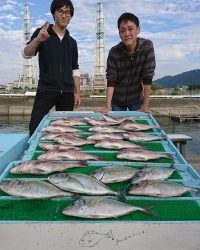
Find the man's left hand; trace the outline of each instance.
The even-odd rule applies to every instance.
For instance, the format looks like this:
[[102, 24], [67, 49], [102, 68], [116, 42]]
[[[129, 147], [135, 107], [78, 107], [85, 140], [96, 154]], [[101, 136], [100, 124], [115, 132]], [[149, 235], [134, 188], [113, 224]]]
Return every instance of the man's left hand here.
[[142, 105], [142, 106], [139, 111], [142, 112], [151, 113], [150, 109], [149, 108], [149, 107]]
[[81, 102], [81, 100], [80, 95], [76, 94], [75, 93], [74, 100], [74, 108], [76, 109], [80, 106]]

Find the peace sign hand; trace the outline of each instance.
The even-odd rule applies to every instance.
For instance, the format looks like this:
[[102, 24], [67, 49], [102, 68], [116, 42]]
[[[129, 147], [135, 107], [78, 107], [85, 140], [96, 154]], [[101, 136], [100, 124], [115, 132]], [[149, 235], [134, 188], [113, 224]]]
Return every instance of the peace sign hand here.
[[46, 23], [45, 21], [45, 23], [41, 29], [37, 37], [38, 42], [43, 42], [49, 38], [49, 34], [47, 30], [48, 30], [49, 26], [48, 20]]

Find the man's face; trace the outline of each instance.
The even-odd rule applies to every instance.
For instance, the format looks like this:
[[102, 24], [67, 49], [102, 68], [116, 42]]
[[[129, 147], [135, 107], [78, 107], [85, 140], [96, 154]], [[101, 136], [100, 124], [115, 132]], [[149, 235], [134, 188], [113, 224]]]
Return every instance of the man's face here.
[[140, 32], [140, 28], [135, 25], [132, 21], [123, 21], [120, 23], [119, 30], [119, 35], [122, 41], [126, 47], [130, 47], [130, 46], [135, 44], [137, 37], [137, 36]]
[[65, 6], [61, 8], [56, 10], [54, 15], [55, 23], [56, 24], [61, 27], [64, 28], [66, 28], [69, 23], [71, 19], [70, 7], [66, 6]]

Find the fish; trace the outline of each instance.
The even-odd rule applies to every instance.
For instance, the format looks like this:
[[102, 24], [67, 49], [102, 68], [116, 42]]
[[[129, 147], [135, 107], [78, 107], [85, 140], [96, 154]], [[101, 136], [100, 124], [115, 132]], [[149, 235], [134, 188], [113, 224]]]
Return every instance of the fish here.
[[180, 196], [184, 194], [189, 191], [200, 191], [196, 189], [191, 187], [185, 186], [185, 185], [173, 182], [165, 181], [142, 181], [138, 183], [133, 185], [128, 192], [129, 194], [134, 195], [152, 196], [155, 197], [163, 197], [163, 198]]
[[112, 165], [110, 166], [102, 167], [98, 169], [92, 173], [92, 176], [104, 183], [114, 183], [123, 181], [131, 179], [139, 170], [135, 168], [121, 165], [117, 166], [112, 166]]
[[113, 125], [113, 123], [102, 120], [97, 119], [88, 117], [85, 117], [84, 120], [89, 124], [93, 126], [106, 126]]
[[139, 171], [135, 174], [131, 180], [131, 182], [132, 184], [137, 183], [141, 181], [148, 180], [164, 180], [168, 178], [174, 173], [175, 169], [162, 167], [151, 167], [147, 168], [142, 169], [144, 170]]
[[36, 180], [25, 180], [16, 179], [12, 180], [7, 180], [0, 183], [0, 189], [4, 192], [10, 195], [15, 197], [19, 197], [35, 199], [40, 199], [58, 197], [72, 196], [72, 194], [59, 189], [53, 185], [44, 181]]
[[166, 139], [166, 137], [162, 136], [158, 136], [145, 133], [139, 132], [131, 132], [127, 133], [123, 133], [123, 137], [126, 139], [130, 140], [131, 141], [136, 141], [134, 142], [142, 141], [147, 142], [151, 141], [160, 140]]
[[100, 241], [107, 238], [108, 239], [113, 239], [113, 237], [112, 230], [109, 231], [109, 232], [105, 234], [99, 233], [95, 231], [89, 231], [85, 232], [81, 239], [79, 241], [79, 245], [82, 247], [93, 247], [97, 245]]
[[116, 156], [119, 159], [126, 159], [136, 161], [146, 161], [155, 159], [164, 158], [173, 159], [172, 155], [167, 153], [160, 153], [144, 149], [132, 148], [128, 148], [130, 149], [123, 149], [118, 152]]
[[115, 139], [104, 139], [96, 143], [95, 144], [94, 146], [98, 148], [115, 149], [133, 148], [142, 148], [142, 147], [133, 143], [126, 141]]
[[58, 136], [63, 135], [63, 133], [59, 132], [61, 133], [50, 133], [42, 134], [41, 139], [40, 137], [39, 141], [49, 141], [54, 140], [52, 139]]
[[92, 140], [97, 140], [97, 141], [105, 139], [121, 139], [125, 138], [120, 134], [114, 133], [104, 133], [98, 132], [96, 133], [95, 133], [87, 137], [87, 139]]
[[59, 174], [54, 174], [49, 176], [48, 179], [49, 182], [61, 189], [69, 192], [82, 194], [93, 195], [108, 195], [106, 194], [114, 195], [118, 195], [118, 192], [112, 190], [103, 183], [91, 176], [84, 174], [74, 173], [76, 174], [68, 173], [57, 173]]
[[23, 162], [22, 162], [14, 166], [10, 171], [13, 174], [40, 174], [40, 175], [53, 173], [54, 172], [62, 172], [70, 168], [85, 167], [87, 166], [87, 162], [85, 161], [69, 162], [63, 161], [65, 162], [60, 161], [40, 160], [31, 160]]
[[69, 151], [61, 150], [50, 150], [41, 154], [38, 158], [38, 160], [81, 160], [79, 161], [86, 160], [103, 160], [103, 157], [101, 157], [85, 153], [73, 150], [67, 150]]
[[156, 126], [155, 126], [143, 124], [132, 122], [125, 122], [121, 124], [120, 124], [118, 128], [121, 129], [129, 131], [142, 131], [151, 129], [155, 128], [159, 128]]
[[51, 125], [56, 125], [71, 126], [85, 126], [86, 124], [85, 122], [77, 120], [73, 120], [69, 119], [71, 120], [65, 119], [58, 119], [53, 121], [52, 120]]
[[61, 136], [58, 136], [54, 138], [53, 137], [53, 141], [54, 141], [60, 144], [65, 145], [81, 146], [89, 144], [94, 144], [95, 141], [91, 140], [88, 140], [77, 137], [70, 135], [65, 135]]
[[104, 114], [103, 117], [105, 121], [110, 122], [114, 124], [118, 124], [122, 123], [127, 120], [130, 120], [130, 117], [119, 117], [113, 116], [106, 114]]
[[149, 214], [153, 215], [150, 211], [150, 207], [146, 208], [137, 206], [130, 205], [111, 198], [105, 197], [84, 197], [76, 201], [71, 205], [64, 208], [62, 212], [64, 215], [85, 218], [94, 219], [115, 218], [132, 213], [138, 211], [140, 211]]
[[73, 135], [73, 139], [75, 137], [79, 137], [77, 138], [81, 137], [81, 134], [77, 134], [79, 133], [75, 134], [66, 132], [67, 133], [63, 132], [65, 133], [61, 132], [48, 132], [50, 133], [46, 133], [42, 135], [39, 141], [52, 141], [54, 138], [63, 136], [68, 137], [72, 137]]
[[48, 125], [41, 130], [43, 132], [56, 133], [54, 132], [59, 133], [73, 133], [80, 132], [80, 130], [78, 129], [67, 126], [55, 125]]
[[97, 126], [89, 128], [89, 131], [94, 132], [109, 133], [118, 133], [125, 132], [125, 130], [112, 127], [106, 126]]
[[72, 146], [73, 145], [64, 145], [52, 143], [39, 143], [38, 146], [42, 149], [46, 151], [47, 150], [57, 150], [55, 149], [60, 150], [69, 150], [71, 149], [76, 150], [80, 150], [80, 148]]

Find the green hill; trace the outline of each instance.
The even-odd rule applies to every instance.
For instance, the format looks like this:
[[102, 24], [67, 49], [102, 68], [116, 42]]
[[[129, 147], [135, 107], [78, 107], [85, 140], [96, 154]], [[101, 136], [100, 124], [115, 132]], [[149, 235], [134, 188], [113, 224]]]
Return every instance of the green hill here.
[[174, 76], [166, 76], [153, 81], [153, 83], [160, 85], [163, 88], [172, 88], [185, 86], [194, 85], [200, 85], [200, 69], [197, 69], [193, 70], [181, 73]]

